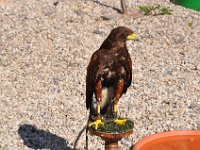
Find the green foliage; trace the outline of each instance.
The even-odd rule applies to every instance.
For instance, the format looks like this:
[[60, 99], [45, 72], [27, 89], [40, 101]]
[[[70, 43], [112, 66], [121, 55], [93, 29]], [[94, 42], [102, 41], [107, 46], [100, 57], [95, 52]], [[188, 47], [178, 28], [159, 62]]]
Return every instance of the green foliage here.
[[145, 14], [146, 15], [152, 15], [156, 12], [154, 11], [160, 7], [160, 5], [156, 4], [155, 4], [151, 6], [139, 6], [139, 10]]
[[134, 125], [134, 124], [131, 120], [127, 120], [125, 124], [123, 125], [121, 125], [114, 123], [114, 119], [113, 121], [110, 121], [104, 124], [103, 126], [99, 126], [99, 127], [96, 131], [111, 133], [120, 133], [128, 131], [133, 129]]
[[191, 22], [188, 22], [188, 25], [191, 29], [193, 25], [193, 21], [189, 21]]
[[158, 4], [155, 4], [151, 6], [139, 6], [139, 10], [145, 14], [143, 15], [154, 15], [152, 16], [160, 15], [164, 15], [171, 14], [172, 10], [168, 7], [162, 7]]
[[172, 11], [171, 9], [164, 7], [160, 9], [160, 13], [158, 14], [163, 15], [170, 15]]
[[128, 120], [127, 121], [124, 125], [119, 125], [113, 122], [108, 123], [103, 126], [102, 126], [98, 129], [96, 130], [103, 132], [114, 133], [118, 133], [125, 132], [129, 130], [132, 130], [134, 126], [134, 123], [132, 121]]

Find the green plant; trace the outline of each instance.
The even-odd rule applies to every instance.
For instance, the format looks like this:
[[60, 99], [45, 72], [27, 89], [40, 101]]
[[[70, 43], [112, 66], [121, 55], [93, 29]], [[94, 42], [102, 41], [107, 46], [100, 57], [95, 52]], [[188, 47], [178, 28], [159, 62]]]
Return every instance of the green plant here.
[[139, 10], [145, 14], [146, 15], [152, 15], [156, 12], [154, 11], [160, 7], [160, 5], [156, 4], [155, 4], [151, 6], [139, 6]]
[[111, 133], [119, 133], [128, 131], [133, 129], [134, 125], [135, 124], [131, 121], [129, 120], [128, 119], [124, 125], [119, 125], [113, 122], [105, 123], [104, 126], [100, 126], [97, 130], [97, 131]]
[[155, 15], [153, 16], [158, 15], [164, 15], [171, 14], [172, 10], [168, 7], [162, 7], [158, 4], [155, 4], [151, 6], [139, 6], [139, 10], [145, 14], [143, 15]]
[[[97, 129], [94, 128], [94, 126], [92, 126], [93, 129], [97, 131], [111, 133], [120, 133], [128, 131], [133, 129], [134, 125], [133, 121], [132, 121], [128, 119], [126, 120], [125, 124], [122, 125], [118, 124], [117, 124], [113, 121], [116, 119], [112, 118], [108, 117], [109, 118], [104, 118], [104, 125], [99, 126], [99, 128]], [[124, 119], [126, 118], [118, 117], [118, 119]]]
[[191, 22], [188, 22], [188, 25], [191, 29], [193, 25], [193, 21], [189, 21]]
[[164, 7], [160, 9], [160, 13], [158, 14], [163, 15], [170, 15], [172, 11], [171, 9], [167, 7]]

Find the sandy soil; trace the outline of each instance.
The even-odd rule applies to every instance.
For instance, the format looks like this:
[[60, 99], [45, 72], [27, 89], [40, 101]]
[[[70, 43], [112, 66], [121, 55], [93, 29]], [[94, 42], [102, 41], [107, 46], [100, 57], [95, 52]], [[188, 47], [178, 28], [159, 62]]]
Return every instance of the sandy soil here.
[[[38, 149], [65, 150], [73, 148], [74, 141], [79, 132], [85, 125], [88, 117], [88, 112], [85, 106], [85, 82], [86, 68], [93, 52], [96, 51], [112, 29], [120, 25], [127, 26], [136, 32], [140, 38], [133, 42], [127, 44], [133, 61], [133, 82], [126, 95], [121, 98], [119, 106], [119, 113], [123, 116], [127, 116], [135, 122], [134, 134], [122, 140], [119, 145], [121, 149], [128, 149], [139, 139], [147, 135], [162, 131], [185, 129], [200, 129], [200, 32], [200, 13], [196, 11], [190, 10], [173, 4], [166, 0], [161, 1], [157, 0], [151, 3], [147, 0], [135, 1], [137, 0], [128, 1], [128, 9], [132, 11], [137, 11], [139, 5], [151, 5], [155, 3], [168, 7], [173, 10], [172, 15], [156, 16], [124, 17], [106, 21], [102, 19], [101, 15], [116, 13], [116, 8], [120, 9], [120, 1], [106, 0], [43, 0], [39, 1], [33, 0], [2, 0], [0, 4], [0, 142], [0, 150], [21, 150]], [[103, 143], [100, 138], [89, 136], [89, 149], [103, 149]], [[84, 149], [85, 141], [85, 132], [81, 137], [77, 147], [80, 150]]]

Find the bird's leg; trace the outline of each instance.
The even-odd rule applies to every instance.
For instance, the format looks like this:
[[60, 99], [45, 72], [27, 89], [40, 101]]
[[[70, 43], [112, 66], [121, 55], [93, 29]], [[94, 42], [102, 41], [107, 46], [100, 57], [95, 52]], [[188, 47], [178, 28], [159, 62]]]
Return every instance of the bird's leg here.
[[122, 79], [118, 81], [117, 84], [114, 97], [113, 112], [114, 110], [114, 117], [117, 118], [117, 108], [118, 110], [117, 104], [121, 96], [123, 91], [124, 82]]
[[93, 122], [88, 125], [91, 126], [95, 126], [95, 129], [98, 129], [99, 125], [104, 125], [104, 123], [102, 121], [100, 111], [101, 107], [100, 109], [100, 105], [102, 101], [102, 85], [101, 80], [96, 84], [95, 89], [95, 91], [97, 103], [97, 108], [96, 106], [97, 112], [97, 114], [96, 121]]
[[118, 119], [117, 116], [117, 112], [118, 108], [117, 104], [123, 92], [124, 86], [124, 80], [122, 79], [118, 81], [116, 88], [114, 100], [113, 109], [114, 113], [114, 117], [116, 118], [114, 122], [117, 124], [123, 125], [124, 123], [125, 125], [126, 119]]

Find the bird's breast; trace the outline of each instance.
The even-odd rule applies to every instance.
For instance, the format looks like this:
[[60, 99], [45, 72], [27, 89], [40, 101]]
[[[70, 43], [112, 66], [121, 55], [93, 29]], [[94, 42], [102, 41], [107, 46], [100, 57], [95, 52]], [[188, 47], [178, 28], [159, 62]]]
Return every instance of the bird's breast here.
[[102, 100], [101, 107], [105, 107], [103, 106], [110, 104], [112, 99], [113, 99], [114, 95], [114, 88], [112, 87], [103, 87], [102, 90]]
[[103, 81], [103, 85], [105, 86], [109, 86], [113, 84], [116, 77], [116, 71], [110, 68], [105, 68], [107, 69], [104, 69], [101, 80]]
[[109, 71], [107, 77], [108, 78], [113, 78], [111, 77], [115, 76], [115, 71]]
[[103, 80], [107, 81], [118, 78], [118, 79], [122, 76], [126, 74], [126, 72], [123, 66], [117, 66], [115, 67], [105, 68], [103, 72], [102, 77]]

